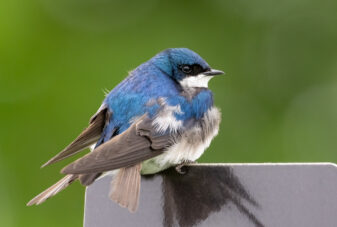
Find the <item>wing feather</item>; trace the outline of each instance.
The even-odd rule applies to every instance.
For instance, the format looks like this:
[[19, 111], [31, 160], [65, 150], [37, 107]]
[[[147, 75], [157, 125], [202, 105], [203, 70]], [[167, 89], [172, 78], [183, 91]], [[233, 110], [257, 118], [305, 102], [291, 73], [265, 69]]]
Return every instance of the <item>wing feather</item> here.
[[112, 139], [98, 147], [95, 150], [65, 167], [61, 172], [65, 174], [75, 174], [94, 173], [107, 171], [124, 167], [128, 167], [134, 165], [163, 153], [167, 147], [171, 145], [175, 137], [168, 133], [162, 135], [155, 132], [152, 126], [152, 121], [144, 114], [138, 121], [134, 123], [123, 133], [112, 138]]
[[107, 120], [111, 117], [111, 113], [108, 109], [108, 108], [104, 106], [99, 109], [99, 111], [90, 119], [90, 124], [77, 138], [62, 151], [48, 161], [44, 164], [41, 166], [44, 167], [57, 162], [73, 155], [79, 152], [93, 144], [100, 138], [102, 132]]

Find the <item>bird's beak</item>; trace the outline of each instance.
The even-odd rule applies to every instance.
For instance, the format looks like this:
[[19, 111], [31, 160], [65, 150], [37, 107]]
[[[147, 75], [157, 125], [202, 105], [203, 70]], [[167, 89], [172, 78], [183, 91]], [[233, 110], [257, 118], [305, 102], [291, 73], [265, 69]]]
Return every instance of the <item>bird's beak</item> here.
[[205, 72], [202, 74], [209, 76], [213, 76], [225, 74], [223, 71], [214, 69], [212, 69], [210, 70]]

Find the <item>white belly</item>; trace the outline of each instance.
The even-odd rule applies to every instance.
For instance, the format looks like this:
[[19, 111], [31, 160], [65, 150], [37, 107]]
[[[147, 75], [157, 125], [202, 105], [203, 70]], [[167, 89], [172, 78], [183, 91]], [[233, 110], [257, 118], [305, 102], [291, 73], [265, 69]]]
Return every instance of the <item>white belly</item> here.
[[142, 174], [152, 174], [181, 163], [184, 161], [193, 161], [197, 160], [210, 145], [212, 140], [218, 133], [219, 126], [220, 122], [220, 113], [218, 109], [214, 107], [205, 114], [205, 115], [201, 121], [201, 123], [183, 133], [180, 140], [169, 148], [163, 154], [143, 162], [142, 169]]

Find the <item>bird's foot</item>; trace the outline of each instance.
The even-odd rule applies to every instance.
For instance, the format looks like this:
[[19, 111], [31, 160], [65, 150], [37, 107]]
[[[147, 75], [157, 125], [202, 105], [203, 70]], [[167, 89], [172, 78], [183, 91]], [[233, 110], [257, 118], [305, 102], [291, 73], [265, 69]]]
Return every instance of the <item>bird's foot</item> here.
[[185, 167], [184, 169], [185, 165], [192, 164], [196, 163], [196, 161], [186, 160], [182, 162], [175, 167], [175, 168], [178, 173], [183, 175], [187, 173], [187, 172], [186, 168]]

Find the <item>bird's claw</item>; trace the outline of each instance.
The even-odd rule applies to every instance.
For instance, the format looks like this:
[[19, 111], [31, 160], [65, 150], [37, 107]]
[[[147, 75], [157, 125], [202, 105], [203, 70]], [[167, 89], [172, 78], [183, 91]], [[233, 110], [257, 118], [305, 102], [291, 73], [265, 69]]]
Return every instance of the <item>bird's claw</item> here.
[[188, 164], [192, 164], [197, 162], [193, 161], [187, 160], [185, 161], [184, 161], [176, 166], [175, 169], [179, 174], [183, 175], [187, 173], [187, 171], [185, 167], [185, 171], [183, 167]]

